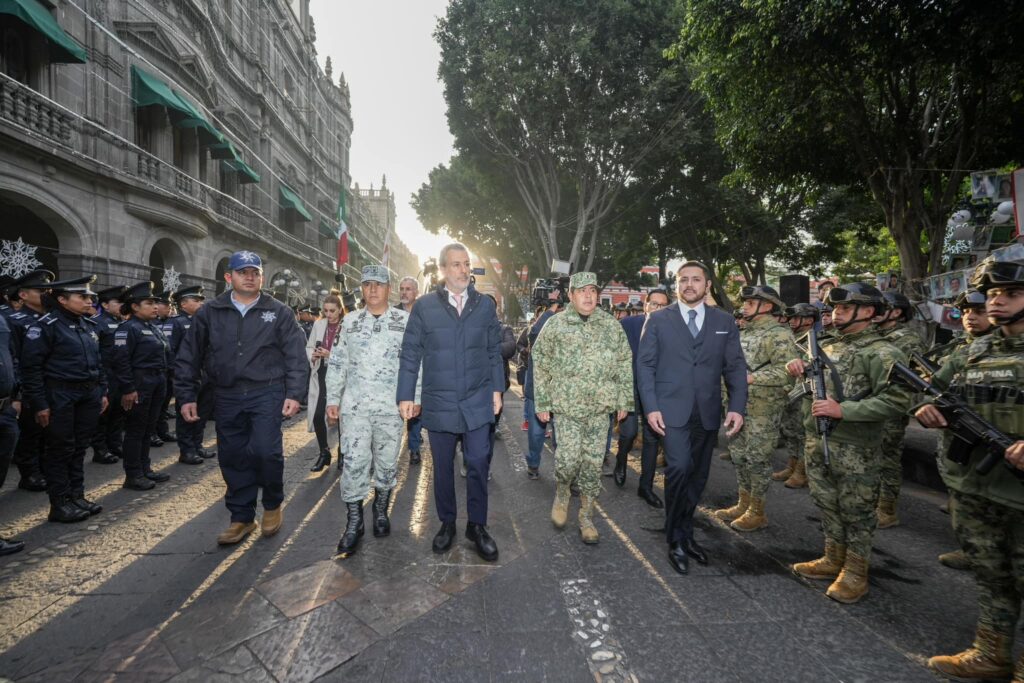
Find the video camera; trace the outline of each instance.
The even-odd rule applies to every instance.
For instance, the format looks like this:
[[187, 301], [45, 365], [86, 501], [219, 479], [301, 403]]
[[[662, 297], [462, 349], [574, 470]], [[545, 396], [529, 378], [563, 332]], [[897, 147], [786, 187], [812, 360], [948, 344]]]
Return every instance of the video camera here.
[[531, 305], [547, 307], [555, 303], [564, 306], [569, 302], [568, 294], [571, 268], [569, 263], [565, 261], [552, 260], [551, 269], [553, 277], [536, 279], [531, 294]]

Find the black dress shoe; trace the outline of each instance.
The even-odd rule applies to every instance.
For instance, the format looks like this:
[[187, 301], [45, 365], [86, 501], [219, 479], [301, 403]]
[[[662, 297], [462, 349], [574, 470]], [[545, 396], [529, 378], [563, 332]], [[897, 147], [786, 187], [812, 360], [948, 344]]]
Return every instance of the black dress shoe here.
[[684, 550], [687, 555], [695, 559], [700, 565], [708, 565], [708, 558], [703, 548], [697, 544], [696, 540], [691, 540], [683, 544]]
[[0, 537], [0, 556], [13, 554], [22, 551], [25, 545], [23, 541], [4, 539]]
[[158, 434], [158, 438], [164, 442], [175, 442], [177, 441], [175, 433], [171, 432], [167, 432], [160, 434]]
[[677, 573], [684, 575], [688, 574], [688, 557], [683, 547], [683, 543], [671, 543], [669, 547], [668, 557], [671, 565]]
[[435, 536], [432, 545], [433, 552], [438, 553], [443, 553], [449, 550], [453, 542], [456, 532], [456, 526], [455, 522], [442, 522], [441, 528]]
[[180, 453], [178, 462], [182, 464], [193, 465], [203, 464], [204, 460], [197, 452], [187, 451], [188, 452]]
[[158, 448], [164, 446], [164, 441], [160, 439], [160, 437], [153, 435], [150, 439], [150, 446], [154, 448]]
[[210, 449], [206, 449], [201, 447], [197, 449], [197, 454], [201, 457], [205, 459], [214, 458], [217, 454], [216, 450]]
[[652, 490], [642, 488], [638, 490], [638, 496], [642, 498], [647, 504], [654, 508], [659, 509], [665, 508], [663, 502]]
[[56, 501], [51, 501], [51, 506], [48, 516], [48, 520], [52, 522], [67, 523], [71, 523], [83, 521], [90, 516], [88, 512], [80, 508], [72, 502], [70, 497], [66, 496]]
[[72, 501], [76, 506], [92, 515], [99, 514], [103, 509], [101, 505], [88, 500], [82, 496], [73, 496]]
[[93, 463], [104, 464], [115, 464], [119, 462], [119, 458], [115, 455], [106, 451], [96, 451], [92, 459]]
[[310, 471], [313, 472], [319, 472], [330, 465], [332, 456], [331, 452], [329, 448], [321, 448], [317, 459]]
[[18, 488], [21, 489], [34, 492], [42, 492], [47, 490], [47, 485], [46, 481], [40, 473], [34, 473], [26, 476], [22, 476], [18, 484]]
[[497, 560], [499, 553], [495, 542], [488, 532], [485, 526], [473, 523], [468, 523], [466, 529], [466, 538], [474, 543], [476, 551], [481, 558], [489, 562]]
[[144, 476], [151, 481], [160, 483], [168, 481], [170, 478], [170, 476], [164, 473], [160, 473], [151, 471], [145, 473]]
[[625, 485], [626, 481], [627, 467], [625, 458], [619, 459], [617, 458], [616, 464], [613, 471], [613, 478], [616, 485], [621, 488]]
[[410, 465], [417, 465], [421, 463], [421, 454], [417, 451], [410, 451], [409, 457]]
[[151, 490], [155, 487], [155, 483], [144, 476], [140, 477], [135, 477], [127, 478], [123, 484], [123, 488], [141, 491]]

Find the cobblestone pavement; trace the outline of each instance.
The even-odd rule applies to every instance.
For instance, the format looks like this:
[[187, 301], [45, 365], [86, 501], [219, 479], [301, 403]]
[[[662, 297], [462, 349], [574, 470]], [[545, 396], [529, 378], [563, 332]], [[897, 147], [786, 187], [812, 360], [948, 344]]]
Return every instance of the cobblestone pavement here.
[[[788, 573], [787, 563], [814, 557], [822, 550], [818, 516], [806, 492], [773, 487], [768, 501], [769, 529], [743, 536], [700, 514], [697, 535], [712, 557], [708, 567], [693, 565], [687, 578], [673, 574], [665, 556], [661, 515], [637, 499], [635, 470], [623, 490], [606, 478], [597, 521], [601, 543], [584, 547], [574, 523], [556, 532], [548, 519], [553, 492], [552, 455], [545, 453], [539, 482], [526, 479], [520, 401], [510, 391], [492, 468], [490, 528], [501, 550], [499, 562], [483, 563], [461, 536], [449, 554], [434, 556], [429, 547], [438, 524], [433, 509], [429, 450], [420, 466], [410, 467], [403, 453], [389, 539], [366, 537], [354, 558], [332, 559], [344, 520], [335, 467], [318, 475], [308, 471], [317, 451], [303, 415], [285, 428], [286, 498], [283, 531], [269, 540], [256, 533], [237, 547], [219, 548], [214, 539], [229, 519], [222, 503], [223, 483], [215, 463], [178, 465], [173, 444], [154, 451], [158, 467], [173, 479], [146, 494], [122, 490], [120, 467], [87, 464], [88, 495], [104, 505], [103, 513], [78, 526], [46, 523], [43, 495], [6, 488], [0, 495], [4, 534], [26, 540], [27, 552], [0, 559], [0, 676], [19, 681], [545, 681], [935, 681], [923, 664], [928, 655], [957, 650], [969, 642], [976, 613], [971, 576], [944, 568], [934, 558], [955, 545], [938, 494], [909, 485], [901, 503], [902, 526], [879, 532], [869, 595], [860, 605], [841, 606], [824, 597], [824, 585], [801, 580]], [[732, 503], [735, 487], [731, 464], [716, 457], [704, 504], [710, 508]]]

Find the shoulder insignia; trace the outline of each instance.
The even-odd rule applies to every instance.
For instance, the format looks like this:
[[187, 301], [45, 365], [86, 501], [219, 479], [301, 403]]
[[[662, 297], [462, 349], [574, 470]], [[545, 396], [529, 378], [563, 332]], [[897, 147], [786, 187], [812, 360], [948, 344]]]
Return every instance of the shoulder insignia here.
[[26, 338], [32, 340], [38, 339], [41, 335], [42, 331], [40, 327], [34, 325], [29, 327], [26, 333]]

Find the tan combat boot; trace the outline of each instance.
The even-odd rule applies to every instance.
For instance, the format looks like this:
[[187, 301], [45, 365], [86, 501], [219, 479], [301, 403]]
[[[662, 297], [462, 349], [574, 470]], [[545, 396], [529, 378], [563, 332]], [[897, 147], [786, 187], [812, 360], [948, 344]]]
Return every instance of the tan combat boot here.
[[846, 547], [826, 538], [824, 556], [812, 561], [793, 564], [791, 568], [793, 572], [805, 578], [817, 580], [833, 580], [838, 577], [844, 565], [846, 554]]
[[282, 515], [283, 505], [273, 510], [265, 510], [261, 522], [261, 530], [262, 536], [267, 537], [273, 536], [280, 530], [282, 523]]
[[793, 473], [797, 464], [798, 460], [796, 457], [790, 456], [785, 468], [771, 475], [771, 479], [774, 481], [786, 481]]
[[716, 510], [712, 514], [718, 519], [729, 522], [738, 518], [744, 514], [749, 506], [750, 500], [750, 493], [744, 489], [740, 489], [738, 493], [738, 502], [732, 507]]
[[837, 578], [827, 590], [826, 595], [839, 602], [846, 604], [851, 604], [860, 600], [868, 591], [868, 560], [848, 550], [842, 570]]
[[958, 570], [970, 570], [970, 563], [963, 550], [957, 550], [939, 555], [938, 559], [940, 563], [947, 567]]
[[807, 487], [808, 483], [806, 472], [805, 460], [801, 458], [797, 462], [792, 475], [783, 483], [786, 488], [797, 489]]
[[[945, 675], [959, 678], [1000, 679], [1009, 677], [1013, 672], [1011, 661], [1012, 636], [997, 633], [990, 628], [978, 625], [973, 646], [962, 652], [952, 655], [931, 657], [928, 661], [928, 667]], [[1014, 681], [1024, 680], [1021, 663], [1019, 661]]]
[[876, 512], [878, 523], [878, 528], [882, 529], [894, 527], [900, 524], [896, 509], [896, 499], [885, 497], [887, 498], [880, 498]]
[[228, 528], [218, 536], [217, 541], [218, 545], [230, 545], [238, 543], [242, 540], [250, 533], [256, 529], [256, 522], [251, 522], [247, 523], [235, 522], [230, 524]]
[[571, 496], [569, 484], [558, 483], [556, 489], [556, 494], [551, 513], [551, 521], [556, 528], [561, 529], [567, 524], [568, 509]]
[[769, 524], [764, 511], [765, 499], [761, 497], [750, 496], [749, 505], [744, 513], [730, 524], [731, 528], [744, 532], [754, 531], [765, 527]]
[[595, 503], [594, 499], [587, 496], [581, 496], [581, 506], [579, 512], [578, 519], [580, 527], [581, 538], [585, 544], [597, 544], [599, 540], [599, 535], [592, 519]]

